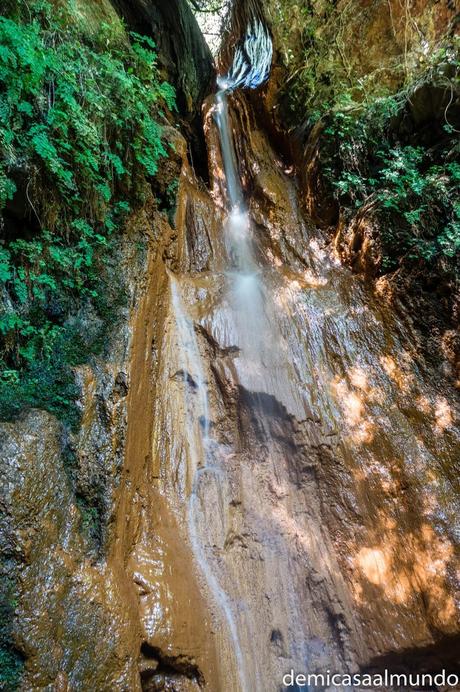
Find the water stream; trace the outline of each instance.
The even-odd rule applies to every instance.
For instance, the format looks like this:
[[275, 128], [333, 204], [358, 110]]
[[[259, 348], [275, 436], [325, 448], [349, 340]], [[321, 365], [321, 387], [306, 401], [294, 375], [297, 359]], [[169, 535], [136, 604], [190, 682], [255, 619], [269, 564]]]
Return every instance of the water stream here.
[[[235, 338], [239, 349], [238, 364], [241, 382], [247, 390], [255, 393], [256, 405], [263, 409], [261, 392], [268, 391], [275, 395], [283, 378], [283, 348], [274, 301], [264, 281], [263, 268], [256, 260], [252, 225], [242, 189], [230, 127], [228, 109], [228, 94], [239, 87], [256, 88], [268, 78], [272, 55], [272, 41], [261, 23], [254, 21], [248, 30], [243, 49], [238, 47], [230, 73], [219, 79], [220, 90], [215, 97], [215, 120], [218, 129], [224, 172], [228, 212], [224, 227], [224, 242], [226, 253], [224, 301], [230, 307], [222, 320], [227, 323], [225, 330]], [[209, 422], [209, 407], [203, 366], [193, 322], [187, 315], [175, 279], [171, 278], [172, 306], [175, 320], [184, 397], [184, 430], [188, 445], [188, 455], [193, 477], [188, 510], [189, 536], [194, 556], [227, 627], [239, 680], [239, 688], [244, 692], [266, 688], [267, 677], [257, 644], [258, 634], [255, 630], [250, 606], [238, 597], [238, 576], [235, 583], [222, 585], [219, 578], [220, 568], [206, 544], [203, 528], [213, 522], [206, 515], [207, 495], [214, 493], [222, 509], [215, 521], [219, 522], [224, 515], [228, 501], [230, 477], [220, 461]], [[289, 643], [291, 653], [301, 666], [307, 649], [296, 597], [296, 587], [289, 568], [290, 550], [275, 520], [267, 516], [263, 529], [268, 548], [272, 554], [270, 570], [276, 573], [275, 580], [283, 586], [283, 602], [278, 604], [284, 619], [291, 618], [292, 634]], [[270, 457], [273, 444], [269, 425], [262, 414], [260, 421], [263, 430], [264, 444]], [[194, 404], [190, 403], [190, 380], [193, 384]], [[199, 426], [196, 416], [202, 412]]]
[[[454, 413], [419, 360], [410, 322], [388, 308], [337, 260], [318, 230], [309, 225], [300, 211], [296, 185], [280, 164], [263, 134], [253, 132], [248, 103], [230, 96], [236, 89], [257, 87], [267, 78], [272, 55], [270, 38], [260, 22], [252, 22], [227, 75], [221, 78], [207, 126], [208, 142], [215, 166], [213, 193], [205, 197], [191, 183], [183, 206], [193, 205], [193, 224], [184, 232], [181, 265], [176, 274], [170, 273], [170, 319], [162, 362], [166, 404], [160, 417], [157, 438], [164, 465], [164, 492], [184, 529], [213, 623], [221, 689], [230, 692], [279, 691], [286, 671], [358, 670], [364, 645], [375, 651], [404, 649], [407, 627], [428, 640], [426, 599], [440, 623], [449, 628], [451, 605], [441, 608], [439, 594], [445, 592], [451, 547], [445, 544], [443, 565], [436, 580], [424, 576], [425, 565], [439, 559], [440, 547], [433, 525], [454, 525], [456, 511], [443, 474], [458, 455], [458, 434], [453, 432]], [[190, 235], [200, 251], [198, 265], [189, 252]], [[240, 163], [251, 184], [246, 196], [239, 173]], [[233, 132], [244, 138], [245, 147], [235, 148]], [[404, 495], [407, 481], [420, 501]], [[225, 220], [214, 224], [223, 207]], [[426, 502], [426, 487], [435, 501]]]
[[235, 659], [235, 669], [238, 674], [242, 691], [250, 690], [246, 685], [245, 664], [240, 645], [236, 621], [229, 598], [218, 582], [209, 563], [201, 541], [199, 529], [202, 519], [200, 485], [204, 476], [207, 481], [214, 478], [217, 484], [225, 483], [225, 478], [218, 467], [213, 466], [212, 457], [212, 443], [210, 439], [210, 417], [207, 386], [200, 352], [193, 322], [187, 314], [180, 292], [180, 287], [171, 272], [170, 275], [171, 299], [177, 342], [177, 354], [179, 369], [177, 373], [182, 384], [182, 427], [187, 446], [188, 470], [190, 476], [188, 512], [188, 532], [193, 553], [209, 589], [227, 625]]

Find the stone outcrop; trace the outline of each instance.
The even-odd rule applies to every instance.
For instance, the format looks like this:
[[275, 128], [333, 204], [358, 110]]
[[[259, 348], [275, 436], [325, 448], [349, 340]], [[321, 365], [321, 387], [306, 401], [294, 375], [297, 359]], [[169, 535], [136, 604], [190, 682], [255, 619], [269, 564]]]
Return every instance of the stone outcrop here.
[[61, 435], [58, 423], [48, 414], [32, 410], [18, 422], [2, 425], [1, 441], [2, 552], [7, 557], [8, 577], [19, 581], [18, 595], [14, 610], [15, 621], [13, 626], [15, 645], [27, 661], [21, 685], [23, 690], [112, 689], [138, 689], [138, 679], [136, 642], [137, 626], [111, 569], [102, 569], [92, 560], [88, 541], [80, 530], [82, 519], [64, 464]]
[[113, 4], [130, 28], [144, 35], [150, 35], [156, 43], [160, 64], [168, 78], [176, 86], [180, 113], [194, 120], [200, 113], [202, 101], [209, 93], [214, 75], [214, 68], [211, 53], [204, 40], [190, 6], [186, 0], [113, 0]]
[[206, 157], [204, 141], [201, 135], [201, 108], [203, 100], [212, 91], [215, 80], [215, 69], [210, 51], [202, 35], [194, 15], [187, 0], [112, 0], [112, 4], [131, 29], [141, 34], [152, 37], [157, 47], [159, 66], [166, 78], [176, 88], [177, 105], [195, 168], [203, 177], [207, 177], [205, 162]]

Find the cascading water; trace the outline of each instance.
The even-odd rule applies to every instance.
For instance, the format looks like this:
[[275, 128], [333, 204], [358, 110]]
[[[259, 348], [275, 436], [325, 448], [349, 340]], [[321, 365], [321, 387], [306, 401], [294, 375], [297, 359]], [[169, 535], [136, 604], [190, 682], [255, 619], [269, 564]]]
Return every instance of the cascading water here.
[[[228, 94], [238, 88], [257, 88], [268, 78], [272, 56], [272, 43], [267, 31], [259, 20], [252, 20], [242, 45], [236, 49], [233, 63], [228, 75], [219, 79], [220, 91], [216, 94], [215, 115], [221, 147], [228, 212], [224, 228], [225, 261], [223, 294], [227, 307], [219, 319], [225, 333], [237, 343], [239, 352], [238, 361], [239, 381], [247, 392], [253, 392], [255, 404], [262, 411], [266, 405], [264, 391], [275, 400], [289, 390], [289, 363], [283, 361], [284, 344], [270, 287], [264, 281], [264, 265], [257, 261], [252, 225], [242, 188], [229, 123]], [[183, 424], [193, 481], [190, 495], [188, 516], [190, 544], [208, 588], [226, 623], [239, 680], [239, 690], [266, 689], [271, 676], [259, 660], [258, 638], [262, 635], [254, 630], [249, 605], [238, 598], [240, 575], [228, 583], [210, 545], [205, 547], [209, 539], [202, 535], [202, 528], [211, 525], [206, 512], [206, 503], [212, 494], [223, 518], [231, 489], [231, 480], [218, 447], [212, 439], [212, 427], [207, 420], [209, 413], [205, 379], [193, 322], [187, 317], [174, 280], [172, 280], [172, 304], [175, 320], [184, 393], [184, 410], [186, 417]], [[297, 606], [297, 586], [289, 568], [290, 552], [279, 517], [267, 517], [259, 529], [270, 553], [270, 571], [278, 575], [275, 580], [282, 592], [282, 599], [274, 608], [283, 620], [291, 620], [288, 642], [290, 658], [300, 666], [305, 659], [307, 646], [303, 631], [302, 617]], [[275, 445], [268, 420], [262, 412], [259, 419], [267, 452], [276, 476]], [[195, 383], [195, 404], [187, 403], [189, 378]], [[306, 417], [300, 397], [297, 403], [299, 419]], [[201, 442], [197, 441], [197, 431], [201, 432]], [[206, 422], [197, 424], [200, 415]], [[218, 524], [223, 519], [214, 517]]]
[[[434, 432], [422, 428], [406, 397], [408, 391], [420, 402], [438, 401], [413, 367], [405, 381], [398, 362], [408, 363], [406, 348], [411, 338], [402, 321], [395, 333], [393, 316], [388, 314], [336, 260], [319, 234], [299, 212], [297, 188], [261, 133], [254, 130], [250, 105], [232, 91], [260, 85], [268, 74], [271, 52], [270, 36], [254, 19], [227, 75], [219, 79], [220, 89], [205, 121], [214, 178], [213, 193], [199, 189], [192, 173], [185, 163], [178, 214], [177, 273], [170, 273], [169, 313], [159, 359], [158, 412], [155, 435], [161, 490], [194, 557], [190, 577], [196, 576], [211, 623], [211, 642], [218, 655], [218, 683], [208, 687], [223, 692], [279, 691], [286, 671], [356, 671], [362, 663], [363, 619], [371, 607], [380, 626], [367, 633], [373, 654], [380, 649], [380, 636], [390, 611], [398, 626], [384, 634], [389, 651], [400, 627], [403, 646], [407, 620], [398, 573], [414, 594], [419, 589], [418, 572], [411, 587], [399, 537], [400, 506], [392, 510], [400, 460], [408, 474], [435, 467], [434, 449], [444, 454], [441, 418]], [[244, 194], [236, 151], [242, 157], [252, 196]], [[385, 600], [381, 613], [375, 602], [375, 583]], [[245, 138], [246, 148], [235, 148], [233, 130]], [[386, 582], [393, 567], [397, 570], [388, 597]], [[406, 528], [412, 536], [412, 506], [407, 512]], [[389, 410], [381, 404], [390, 397], [396, 403]], [[388, 565], [381, 574], [373, 565]], [[388, 536], [388, 546], [381, 544], [381, 535]], [[362, 517], [372, 517], [367, 527]]]
[[[221, 89], [216, 98], [216, 120], [220, 137], [229, 207], [229, 211], [225, 226], [225, 242], [227, 253], [227, 273], [229, 292], [229, 301], [231, 306], [235, 333], [238, 334], [240, 347], [244, 358], [252, 367], [252, 372], [257, 369], [266, 340], [265, 335], [266, 317], [264, 313], [265, 307], [259, 269], [254, 257], [252, 231], [249, 215], [244, 200], [243, 193], [238, 176], [234, 150], [230, 135], [228, 112], [227, 92]], [[253, 382], [252, 390], [258, 385]]]
[[[254, 20], [249, 27], [243, 45], [236, 49], [232, 67], [227, 76], [219, 79], [220, 90], [216, 97], [216, 118], [220, 139], [229, 209], [225, 227], [225, 242], [227, 258], [226, 280], [230, 310], [231, 331], [238, 336], [238, 342], [241, 353], [240, 363], [246, 374], [246, 386], [253, 391], [262, 390], [268, 363], [264, 362], [264, 355], [271, 344], [273, 334], [270, 330], [267, 302], [259, 268], [254, 256], [252, 228], [237, 170], [237, 164], [229, 126], [227, 93], [239, 88], [256, 88], [268, 78], [272, 56], [272, 43], [269, 35], [260, 20]], [[187, 317], [176, 281], [171, 275], [172, 307], [175, 321], [179, 363], [183, 389], [184, 432], [187, 443], [190, 473], [193, 479], [189, 500], [188, 517], [190, 544], [206, 583], [226, 623], [233, 651], [240, 689], [244, 692], [252, 691], [254, 683], [262, 690], [264, 683], [256, 646], [251, 650], [251, 671], [247, 670], [240, 640], [244, 629], [246, 646], [256, 640], [245, 603], [235, 606], [235, 600], [229, 597], [216, 576], [200, 537], [200, 525], [206, 525], [205, 511], [200, 494], [202, 485], [215, 485], [220, 493], [228, 482], [225, 471], [214, 460], [212, 436], [209, 423], [209, 407], [204, 374], [193, 321]], [[190, 402], [190, 380], [193, 384], [195, 402]], [[291, 602], [288, 607], [295, 613], [295, 603]]]
[[219, 584], [211, 569], [200, 541], [198, 530], [200, 519], [200, 503], [199, 490], [201, 479], [205, 473], [208, 478], [215, 475], [220, 482], [220, 470], [212, 465], [211, 444], [209, 437], [209, 406], [207, 388], [202, 361], [193, 322], [188, 316], [184, 306], [179, 287], [173, 275], [169, 272], [171, 296], [171, 303], [175, 326], [174, 332], [177, 339], [177, 375], [182, 384], [183, 432], [187, 448], [189, 483], [188, 529], [191, 546], [206, 583], [222, 614], [227, 625], [242, 689], [245, 690], [244, 661], [240, 648], [236, 622], [227, 596]]
[[[218, 83], [221, 88], [216, 97], [215, 118], [218, 128], [228, 201], [228, 214], [225, 226], [225, 242], [228, 260], [227, 277], [227, 294], [230, 310], [231, 332], [235, 333], [240, 350], [239, 362], [240, 380], [247, 390], [256, 393], [254, 399], [263, 410], [262, 395], [257, 392], [270, 392], [275, 396], [279, 396], [286, 380], [283, 338], [278, 325], [277, 312], [270, 289], [264, 282], [264, 266], [256, 260], [252, 223], [243, 193], [230, 129], [228, 107], [228, 94], [239, 88], [256, 89], [268, 79], [272, 58], [272, 42], [268, 32], [260, 20], [253, 20], [248, 29], [242, 46], [237, 47], [231, 69], [226, 76], [219, 78]], [[273, 568], [279, 571], [279, 581], [284, 584], [284, 607], [286, 620], [290, 618], [294, 633], [289, 643], [293, 660], [297, 660], [299, 666], [305, 663], [308, 647], [303, 632], [303, 624], [298, 617], [298, 606], [295, 585], [289, 570], [289, 547], [284, 545], [284, 538], [277, 525], [277, 521], [267, 515], [265, 530], [269, 541], [275, 543]], [[258, 689], [263, 689], [274, 682], [256, 665], [259, 654], [255, 646], [251, 653], [253, 665], [252, 684], [256, 683]], [[262, 413], [259, 422], [262, 427], [266, 446], [269, 451], [272, 445], [270, 426]], [[254, 632], [248, 631], [248, 639], [256, 638]], [[299, 401], [299, 410], [303, 410], [302, 401]], [[248, 630], [248, 623], [242, 623]]]
[[[242, 355], [240, 360], [246, 371], [245, 385], [252, 391], [263, 390], [268, 376], [273, 380], [273, 339], [278, 342], [280, 335], [274, 332], [272, 315], [273, 307], [270, 297], [265, 290], [261, 269], [256, 260], [252, 225], [242, 190], [230, 128], [228, 109], [228, 94], [239, 88], [256, 89], [268, 79], [273, 53], [271, 37], [259, 18], [250, 22], [243, 43], [236, 48], [232, 65], [227, 75], [218, 78], [220, 89], [216, 96], [215, 117], [218, 129], [225, 176], [225, 189], [228, 200], [228, 214], [225, 226], [225, 242], [227, 253], [228, 298], [232, 309], [232, 319]], [[270, 389], [277, 394], [277, 383], [272, 381]]]
[[218, 84], [224, 91], [232, 91], [239, 88], [245, 88], [256, 89], [268, 79], [270, 72], [273, 54], [273, 46], [271, 38], [266, 28], [260, 19], [254, 18], [249, 24], [244, 40], [241, 44], [236, 47], [233, 62], [230, 70], [226, 76], [219, 77]]

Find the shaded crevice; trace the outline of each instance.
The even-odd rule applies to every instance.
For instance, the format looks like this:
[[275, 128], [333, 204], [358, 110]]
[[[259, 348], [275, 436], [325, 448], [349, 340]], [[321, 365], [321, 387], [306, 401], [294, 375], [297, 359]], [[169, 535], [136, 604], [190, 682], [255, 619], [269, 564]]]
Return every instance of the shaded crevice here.
[[175, 87], [178, 110], [182, 120], [181, 127], [184, 135], [189, 143], [188, 158], [196, 174], [206, 182], [208, 181], [207, 149], [201, 119], [201, 107], [205, 98], [213, 89], [215, 78], [215, 70], [211, 53], [202, 34], [191, 8], [186, 0], [158, 0], [153, 3], [140, 0], [111, 0], [119, 14], [131, 29], [141, 34], [152, 37], [157, 46], [158, 63], [160, 70]]
[[420, 673], [433, 674], [440, 673], [443, 669], [450, 673], [460, 675], [460, 633], [450, 636], [444, 636], [434, 643], [420, 648], [410, 648], [375, 657], [361, 670], [365, 673], [376, 674], [388, 670], [394, 673]]
[[196, 325], [195, 330], [196, 328], [197, 333], [204, 337], [204, 338], [211, 349], [213, 357], [219, 357], [224, 358], [224, 357], [237, 355], [242, 351], [237, 345], [226, 347], [221, 347], [217, 341], [209, 332], [206, 328], [201, 325]]
[[256, 392], [250, 391], [241, 386], [239, 387], [240, 399], [243, 405], [252, 411], [259, 411], [264, 416], [268, 416], [272, 418], [277, 418], [283, 421], [287, 421], [292, 422], [292, 418], [288, 413], [285, 407], [276, 397], [265, 392]]
[[172, 380], [186, 383], [188, 387], [190, 387], [194, 392], [198, 390], [198, 384], [190, 373], [180, 368], [171, 378]]
[[174, 656], [167, 655], [159, 648], [144, 642], [142, 642], [139, 663], [139, 669], [141, 685], [143, 692], [156, 692], [157, 690], [170, 689], [167, 683], [173, 683], [183, 678], [195, 682], [197, 686], [201, 688], [205, 685], [204, 677], [194, 660], [184, 655]]

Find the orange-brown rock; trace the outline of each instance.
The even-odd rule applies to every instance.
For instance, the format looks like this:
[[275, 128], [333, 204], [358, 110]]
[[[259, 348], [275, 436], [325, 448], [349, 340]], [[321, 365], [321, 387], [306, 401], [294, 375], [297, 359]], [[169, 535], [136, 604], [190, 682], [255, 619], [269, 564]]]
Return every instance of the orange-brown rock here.
[[[312, 673], [330, 670], [345, 672], [396, 666], [406, 671], [458, 666], [459, 636], [458, 584], [458, 472], [460, 441], [459, 408], [455, 393], [424, 356], [409, 313], [401, 306], [395, 311], [341, 262], [325, 236], [304, 216], [297, 179], [272, 149], [249, 103], [241, 95], [232, 99], [230, 118], [239, 169], [251, 218], [262, 301], [253, 322], [241, 325], [232, 302], [226, 240], [224, 175], [211, 99], [205, 113], [212, 191], [199, 181], [187, 160], [186, 143], [177, 135], [174, 146], [181, 163], [177, 211], [172, 225], [150, 200], [130, 221], [120, 270], [126, 273], [130, 291], [130, 305], [112, 339], [107, 358], [79, 371], [83, 425], [70, 444], [75, 453], [71, 469], [64, 466], [60, 426], [49, 415], [34, 410], [16, 423], [1, 425], [4, 531], [19, 587], [13, 627], [16, 643], [25, 656], [23, 690], [280, 690], [282, 675], [292, 667]], [[82, 528], [82, 511], [76, 501], [79, 491], [86, 496], [97, 490], [102, 497], [100, 538], [96, 546]]]

